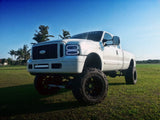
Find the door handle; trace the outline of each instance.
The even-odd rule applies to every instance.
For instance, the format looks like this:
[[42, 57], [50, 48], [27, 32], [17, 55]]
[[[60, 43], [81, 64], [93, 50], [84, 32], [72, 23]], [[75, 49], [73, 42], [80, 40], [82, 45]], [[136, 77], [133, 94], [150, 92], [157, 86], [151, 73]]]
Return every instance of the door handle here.
[[116, 50], [116, 55], [118, 55], [118, 50]]

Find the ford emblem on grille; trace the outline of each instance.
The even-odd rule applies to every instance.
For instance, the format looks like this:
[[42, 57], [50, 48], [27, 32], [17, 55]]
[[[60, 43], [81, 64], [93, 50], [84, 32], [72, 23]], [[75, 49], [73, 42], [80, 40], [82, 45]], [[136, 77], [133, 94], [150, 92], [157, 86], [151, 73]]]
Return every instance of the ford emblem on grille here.
[[39, 54], [45, 54], [47, 52], [45, 50], [41, 50], [40, 49]]

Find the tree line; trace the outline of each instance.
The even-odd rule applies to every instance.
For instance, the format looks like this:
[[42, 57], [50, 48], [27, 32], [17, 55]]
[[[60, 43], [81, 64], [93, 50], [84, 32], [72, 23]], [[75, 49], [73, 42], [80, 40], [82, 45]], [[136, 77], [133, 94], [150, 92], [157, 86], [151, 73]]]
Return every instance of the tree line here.
[[[30, 53], [31, 49], [27, 46], [29, 45], [23, 45], [23, 47], [18, 49], [19, 50], [13, 50], [13, 49], [8, 52], [8, 54], [10, 54], [12, 58], [10, 58], [6, 59], [8, 63], [8, 64], [13, 65], [22, 64], [20, 65], [25, 64], [26, 64], [27, 61], [30, 57]], [[49, 38], [52, 37], [53, 39], [54, 35], [50, 35], [48, 31], [49, 27], [50, 26], [40, 25], [38, 29], [40, 30], [38, 31], [36, 30], [33, 38], [32, 39], [36, 42], [31, 43], [32, 45], [42, 42], [50, 40]], [[60, 35], [58, 36], [62, 39], [67, 39], [71, 37], [70, 34], [70, 32], [63, 29], [62, 31], [62, 35]]]
[[136, 61], [137, 64], [160, 64], [160, 60], [152, 60], [150, 59], [148, 60]]

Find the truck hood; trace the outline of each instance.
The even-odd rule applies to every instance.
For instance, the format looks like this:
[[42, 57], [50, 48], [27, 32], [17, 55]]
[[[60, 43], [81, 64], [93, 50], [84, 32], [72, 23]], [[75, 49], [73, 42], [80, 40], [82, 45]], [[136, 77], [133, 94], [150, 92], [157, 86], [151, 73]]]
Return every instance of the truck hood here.
[[99, 45], [99, 42], [91, 41], [93, 40], [81, 39], [65, 39], [61, 40], [56, 40], [41, 42], [32, 46], [38, 46], [47, 44], [51, 44], [57, 42], [55, 43], [60, 42], [64, 42], [66, 44], [79, 44], [80, 45], [85, 44], [85, 46], [88, 45], [93, 45], [91, 46], [97, 45], [95, 46]]
[[55, 40], [43, 42], [33, 45], [33, 47], [36, 46], [38, 46], [50, 44], [62, 42], [66, 44], [75, 44], [79, 45], [81, 49], [81, 53], [82, 55], [86, 55], [92, 52], [96, 52], [95, 53], [100, 50], [100, 42], [96, 42], [92, 40], [82, 39], [65, 39], [61, 40]]
[[97, 45], [95, 44], [99, 44], [99, 42], [91, 41], [93, 40], [81, 39], [65, 39], [61, 41], [65, 42], [67, 44], [73, 43], [71, 44], [75, 43], [76, 44], [83, 44], [83, 43], [87, 44], [88, 43]]

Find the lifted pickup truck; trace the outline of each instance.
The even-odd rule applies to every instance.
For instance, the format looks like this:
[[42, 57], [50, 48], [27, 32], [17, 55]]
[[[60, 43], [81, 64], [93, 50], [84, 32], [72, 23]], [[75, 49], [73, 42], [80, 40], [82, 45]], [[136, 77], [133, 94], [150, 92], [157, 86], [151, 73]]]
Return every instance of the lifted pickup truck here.
[[50, 42], [43, 42], [33, 45], [31, 58], [27, 62], [28, 70], [32, 75], [36, 75], [34, 82], [35, 87], [39, 93], [44, 95], [53, 94], [57, 92], [61, 88], [68, 88], [72, 89], [73, 94], [78, 101], [88, 104], [95, 104], [100, 102], [106, 97], [108, 89], [108, 82], [106, 76], [107, 75], [111, 77], [121, 76], [125, 76], [126, 84], [135, 84], [137, 81], [136, 64], [134, 55], [121, 49], [120, 44], [120, 40], [118, 36], [114, 36], [108, 32], [102, 31], [94, 31], [78, 34], [73, 36], [69, 39], [49, 41]]

